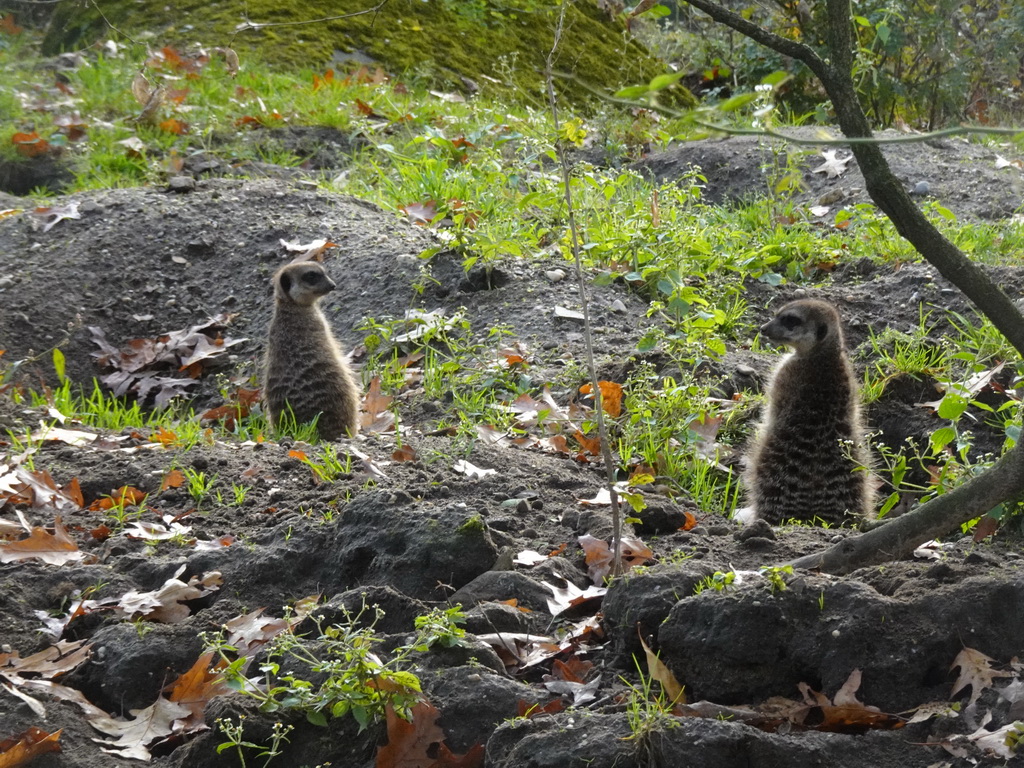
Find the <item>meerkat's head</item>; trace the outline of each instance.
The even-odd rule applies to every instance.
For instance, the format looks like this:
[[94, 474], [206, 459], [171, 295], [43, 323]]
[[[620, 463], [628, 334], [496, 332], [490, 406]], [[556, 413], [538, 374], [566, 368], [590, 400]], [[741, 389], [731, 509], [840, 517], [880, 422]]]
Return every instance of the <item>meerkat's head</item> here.
[[823, 345], [842, 346], [841, 320], [838, 312], [832, 305], [820, 300], [805, 299], [788, 303], [779, 310], [773, 320], [761, 327], [761, 333], [774, 342], [784, 344], [792, 348], [798, 356], [804, 356]]
[[300, 306], [312, 306], [320, 298], [335, 289], [336, 285], [327, 275], [322, 265], [316, 262], [306, 261], [286, 265], [278, 270], [274, 277], [275, 298], [278, 303], [293, 303]]

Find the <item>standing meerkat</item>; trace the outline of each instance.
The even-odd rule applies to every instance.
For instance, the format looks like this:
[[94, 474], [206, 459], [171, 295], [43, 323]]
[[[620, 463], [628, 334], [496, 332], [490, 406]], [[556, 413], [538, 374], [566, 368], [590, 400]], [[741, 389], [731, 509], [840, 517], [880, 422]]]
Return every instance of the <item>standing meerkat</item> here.
[[275, 308], [269, 328], [263, 375], [263, 395], [271, 428], [277, 426], [282, 415], [292, 411], [297, 423], [309, 422], [318, 416], [317, 429], [321, 439], [332, 440], [347, 434], [354, 436], [358, 431], [359, 389], [318, 303], [319, 299], [337, 287], [319, 263], [308, 261], [284, 265], [274, 275]]
[[857, 384], [845, 347], [839, 312], [832, 305], [818, 300], [800, 300], [787, 303], [760, 331], [766, 337], [793, 349], [776, 368], [767, 391], [766, 412], [748, 455], [745, 476], [749, 502], [756, 516], [774, 525], [790, 519], [831, 523], [853, 522], [873, 513], [873, 491], [868, 471], [869, 455], [865, 441]]

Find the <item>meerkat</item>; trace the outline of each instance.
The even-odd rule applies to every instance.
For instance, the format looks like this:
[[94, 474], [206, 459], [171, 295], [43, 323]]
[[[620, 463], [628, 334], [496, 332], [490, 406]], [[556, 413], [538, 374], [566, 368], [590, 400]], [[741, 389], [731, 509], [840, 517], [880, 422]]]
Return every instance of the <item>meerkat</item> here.
[[761, 330], [762, 335], [793, 350], [777, 367], [768, 386], [766, 412], [748, 455], [745, 479], [750, 504], [756, 516], [775, 526], [789, 519], [836, 524], [857, 521], [873, 513], [873, 491], [868, 470], [869, 455], [865, 440], [857, 383], [845, 348], [840, 316], [834, 306], [820, 300], [800, 300], [787, 303]]
[[319, 263], [307, 261], [285, 265], [276, 272], [273, 278], [275, 305], [269, 328], [263, 375], [263, 395], [270, 425], [276, 427], [282, 415], [291, 411], [298, 423], [308, 422], [319, 416], [317, 427], [320, 439], [333, 440], [347, 433], [354, 436], [358, 430], [359, 390], [352, 373], [317, 301], [336, 287]]

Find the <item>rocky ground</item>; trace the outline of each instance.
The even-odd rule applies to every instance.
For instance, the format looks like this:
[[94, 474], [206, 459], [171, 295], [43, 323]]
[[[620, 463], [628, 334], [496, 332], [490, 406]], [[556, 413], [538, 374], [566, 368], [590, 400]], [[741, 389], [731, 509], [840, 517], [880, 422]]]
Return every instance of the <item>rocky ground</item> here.
[[[0, 424], [10, 430], [0, 453], [0, 532], [8, 541], [0, 551], [0, 741], [36, 727], [59, 735], [62, 752], [41, 754], [36, 766], [127, 766], [144, 757], [166, 766], [240, 766], [216, 720], [246, 715], [244, 741], [270, 745], [276, 719], [294, 727], [278, 758], [245, 747], [247, 765], [730, 766], [953, 766], [1010, 764], [1013, 722], [1023, 717], [1019, 656], [1024, 629], [1021, 540], [1006, 532], [982, 543], [957, 536], [919, 557], [837, 578], [802, 572], [767, 578], [754, 572], [823, 548], [851, 531], [735, 524], [714, 510], [650, 491], [631, 544], [639, 567], [601, 593], [600, 555], [586, 559], [580, 537], [610, 538], [609, 506], [594, 501], [605, 479], [597, 461], [581, 461], [534, 425], [521, 445], [489, 429], [472, 436], [437, 429], [447, 403], [426, 397], [414, 381], [396, 401], [402, 433], [370, 427], [334, 448], [353, 458], [327, 481], [310, 470], [324, 449], [285, 441], [260, 443], [200, 433], [193, 448], [156, 429], [95, 430], [59, 423], [27, 454], [26, 436], [55, 415], [0, 399]], [[90, 192], [52, 201], [62, 220], [26, 212], [0, 218], [0, 347], [10, 380], [38, 388], [55, 383], [49, 348], [60, 345], [74, 381], [122, 370], [110, 383], [157, 397], [186, 391], [202, 411], [252, 383], [270, 310], [269, 275], [293, 255], [281, 242], [332, 241], [326, 262], [340, 287], [325, 303], [333, 327], [358, 361], [365, 359], [363, 319], [401, 318], [406, 309], [463, 311], [483, 344], [482, 363], [501, 365], [500, 347], [516, 342], [534, 382], [553, 382], [549, 401], [520, 408], [546, 407], [556, 428], [569, 431], [584, 340], [579, 322], [554, 308], [580, 309], [573, 281], [551, 282], [552, 260], [508, 262], [491, 273], [464, 273], [457, 259], [442, 252], [430, 264], [432, 280], [423, 282], [420, 252], [436, 244], [431, 233], [357, 200], [328, 195], [301, 179], [242, 180], [202, 177], [197, 185]], [[350, 716], [314, 725], [288, 711], [260, 714], [254, 701], [203, 676], [201, 635], [229, 624], [234, 645], [261, 663], [268, 638], [288, 626], [311, 639], [312, 620], [271, 623], [313, 596], [326, 625], [366, 602], [382, 607], [377, 652], [386, 659], [413, 634], [413, 618], [456, 602], [468, 613], [464, 644], [412, 652], [411, 663], [434, 710], [417, 709], [415, 735], [378, 723], [362, 731]], [[954, 139], [939, 147], [901, 146], [890, 151], [898, 173], [962, 217], [1000, 218], [1020, 206], [1021, 171]], [[851, 344], [863, 344], [869, 329], [916, 327], [920, 305], [966, 310], [959, 296], [926, 266], [843, 265], [813, 294], [837, 302], [849, 321]], [[644, 324], [644, 301], [620, 284], [594, 288], [595, 343], [603, 377], [623, 381]], [[749, 139], [690, 145], [643, 161], [658, 176], [680, 173], [688, 155], [702, 157], [711, 199], [725, 200], [762, 183]], [[641, 636], [685, 687], [688, 704], [669, 716], [637, 706], [638, 666], [649, 677]], [[872, 422], [894, 435], [927, 434], [941, 423], [906, 392], [872, 409]], [[808, 203], [837, 205], [857, 199], [856, 182], [807, 172]], [[801, 289], [748, 285], [753, 324]], [[155, 374], [153, 348], [129, 341], [192, 328], [171, 340], [187, 351]], [[769, 370], [773, 358], [731, 348], [720, 373]], [[101, 506], [124, 485], [147, 494], [144, 505]], [[191, 494], [175, 473], [215, 479], [209, 494]], [[997, 275], [1014, 298], [1021, 298], [1024, 275], [1008, 268]], [[11, 544], [30, 536], [40, 556], [24, 559]], [[487, 346], [488, 331], [500, 324], [511, 331], [502, 344]], [[32, 207], [6, 197], [0, 208]]]

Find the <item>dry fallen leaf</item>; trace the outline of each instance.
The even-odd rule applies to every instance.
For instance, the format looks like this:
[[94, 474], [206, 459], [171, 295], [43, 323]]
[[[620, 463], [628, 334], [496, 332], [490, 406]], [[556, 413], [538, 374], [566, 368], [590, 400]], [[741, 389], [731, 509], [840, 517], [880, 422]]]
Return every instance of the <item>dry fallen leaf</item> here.
[[951, 692], [951, 696], [956, 696], [961, 690], [969, 685], [972, 689], [969, 704], [974, 704], [979, 698], [984, 690], [992, 686], [994, 679], [1004, 677], [1012, 677], [1013, 673], [992, 669], [993, 659], [977, 650], [970, 648], [965, 648], [955, 657], [950, 669], [960, 668], [960, 672]]
[[104, 752], [121, 757], [149, 761], [152, 756], [147, 748], [175, 732], [175, 722], [191, 717], [191, 712], [187, 707], [160, 697], [151, 706], [141, 709], [129, 710], [133, 718], [129, 720], [114, 720], [109, 731], [105, 730], [114, 740], [95, 738], [92, 740], [115, 749], [100, 748]]
[[61, 752], [59, 741], [63, 729], [50, 733], [37, 727], [33, 726], [13, 737], [0, 742], [0, 768], [14, 768], [25, 765], [42, 755], [51, 752]]
[[192, 667], [164, 689], [169, 695], [169, 700], [187, 708], [191, 711], [191, 716], [175, 723], [177, 731], [186, 733], [197, 730], [205, 729], [203, 714], [206, 706], [213, 697], [230, 693], [231, 689], [225, 682], [221, 672], [228, 664], [224, 658], [213, 664], [214, 651], [208, 651], [199, 657]]
[[147, 592], [131, 590], [123, 595], [117, 603], [117, 608], [125, 613], [129, 619], [139, 618], [162, 623], [177, 623], [187, 618], [192, 611], [183, 603], [206, 595], [219, 589], [222, 582], [220, 573], [216, 571], [206, 572], [202, 577], [192, 576], [187, 584], [176, 577], [184, 570], [184, 565], [175, 576], [167, 580], [159, 589]]
[[837, 178], [847, 171], [847, 166], [852, 158], [852, 154], [844, 159], [837, 156], [838, 150], [823, 150], [821, 154], [824, 159], [822, 164], [812, 169], [812, 173], [824, 173], [828, 179]]
[[585, 554], [585, 561], [588, 567], [588, 574], [595, 585], [601, 585], [605, 577], [611, 572], [614, 556], [608, 543], [589, 534], [585, 534], [578, 537], [578, 541]]
[[161, 483], [160, 490], [161, 492], [171, 488], [180, 488], [185, 482], [185, 477], [183, 472], [178, 469], [172, 469], [164, 475]]
[[432, 745], [442, 742], [445, 734], [436, 723], [441, 713], [427, 701], [420, 701], [411, 708], [411, 722], [399, 717], [392, 706], [387, 707], [386, 712], [387, 744], [378, 748], [375, 766], [379, 768], [431, 768], [435, 760], [427, 754]]
[[591, 586], [584, 590], [579, 589], [572, 582], [566, 581], [566, 587], [558, 587], [547, 582], [541, 584], [552, 592], [553, 596], [547, 599], [549, 611], [553, 617], [569, 610], [594, 602], [599, 602], [608, 591], [603, 587]]
[[[622, 385], [615, 382], [607, 381], [599, 381], [598, 386], [601, 394], [602, 406], [603, 410], [614, 419], [621, 415], [622, 407], [623, 390]], [[580, 392], [586, 395], [591, 394], [593, 390], [592, 385], [589, 383], [580, 387]]]
[[418, 460], [418, 455], [415, 449], [410, 445], [406, 443], [396, 449], [392, 454], [392, 460], [396, 462], [409, 462]]
[[453, 465], [453, 469], [457, 472], [463, 473], [472, 479], [481, 479], [491, 475], [496, 475], [498, 470], [490, 469], [480, 468], [465, 460], [459, 460]]
[[54, 533], [50, 534], [43, 527], [34, 527], [29, 537], [10, 543], [0, 543], [0, 562], [5, 563], [37, 558], [50, 565], [60, 565], [83, 560], [86, 556], [68, 535], [58, 515], [54, 523]]
[[82, 219], [78, 209], [79, 202], [72, 202], [65, 206], [44, 206], [35, 208], [32, 212], [32, 225], [34, 229], [46, 233], [59, 222], [66, 219]]
[[17, 675], [28, 674], [50, 679], [68, 673], [86, 661], [91, 653], [91, 645], [87, 645], [85, 640], [77, 641], [60, 641], [26, 658], [21, 658], [17, 651], [6, 653], [0, 652], [0, 675], [12, 672]]
[[684, 692], [684, 686], [680, 684], [674, 675], [657, 654], [652, 651], [641, 634], [639, 638], [644, 650], [650, 677], [660, 683], [671, 705], [680, 704], [686, 704]]
[[514, 563], [526, 566], [533, 566], [548, 559], [549, 557], [533, 550], [528, 549], [518, 553], [513, 560]]

